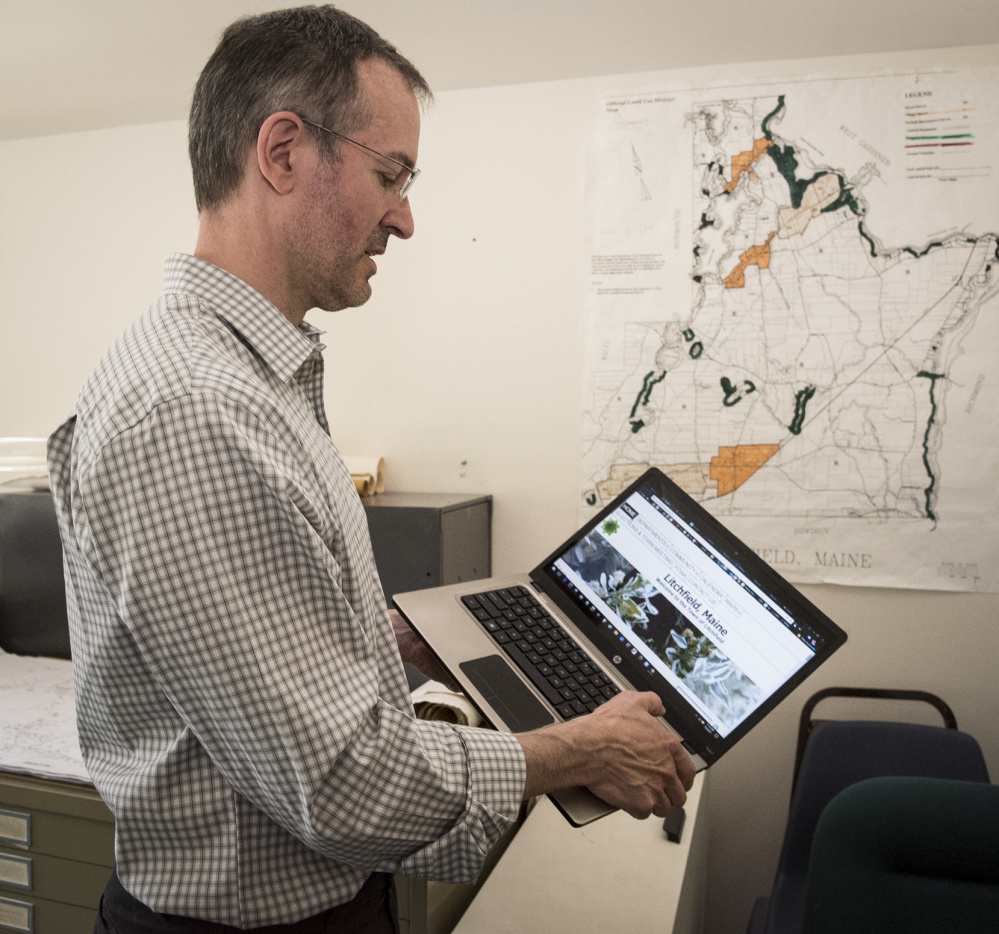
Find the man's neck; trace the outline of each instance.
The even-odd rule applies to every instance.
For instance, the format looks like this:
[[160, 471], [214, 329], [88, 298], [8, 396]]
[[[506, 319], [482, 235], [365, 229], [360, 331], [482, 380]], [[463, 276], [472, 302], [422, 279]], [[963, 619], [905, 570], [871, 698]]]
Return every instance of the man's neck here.
[[240, 217], [238, 208], [231, 207], [202, 212], [194, 256], [239, 277], [273, 304], [297, 327], [301, 324], [307, 309], [298, 308], [286, 275], [275, 261], [280, 255], [279, 246], [262, 233], [265, 225]]

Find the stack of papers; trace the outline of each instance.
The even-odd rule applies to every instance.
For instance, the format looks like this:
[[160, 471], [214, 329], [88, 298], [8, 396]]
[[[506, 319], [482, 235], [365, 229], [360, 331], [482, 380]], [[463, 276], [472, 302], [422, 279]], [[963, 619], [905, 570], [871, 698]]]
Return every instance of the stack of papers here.
[[46, 461], [46, 440], [37, 438], [8, 437], [0, 439], [0, 492], [28, 491], [49, 489], [49, 485]]
[[90, 784], [78, 743], [73, 685], [72, 663], [68, 660], [14, 655], [0, 651], [0, 770], [26, 773], [39, 777]]

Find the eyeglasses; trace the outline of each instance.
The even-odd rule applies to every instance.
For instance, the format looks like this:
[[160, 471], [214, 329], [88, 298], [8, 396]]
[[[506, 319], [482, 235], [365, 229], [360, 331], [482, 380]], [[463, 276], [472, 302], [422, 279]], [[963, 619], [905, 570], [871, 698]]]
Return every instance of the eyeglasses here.
[[351, 138], [305, 118], [300, 117], [304, 123], [329, 133], [334, 136], [350, 143], [400, 167], [400, 170], [395, 177], [393, 185], [399, 196], [400, 200], [405, 200], [414, 183], [421, 173], [420, 169], [406, 165]]

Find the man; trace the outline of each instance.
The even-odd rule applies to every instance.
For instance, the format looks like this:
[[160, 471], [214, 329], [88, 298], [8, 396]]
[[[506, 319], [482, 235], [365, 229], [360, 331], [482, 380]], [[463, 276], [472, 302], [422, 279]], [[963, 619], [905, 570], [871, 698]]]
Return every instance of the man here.
[[399, 871], [460, 883], [474, 880], [490, 847], [515, 818], [523, 798], [579, 784], [641, 818], [682, 803], [694, 772], [681, 746], [654, 717], [663, 711], [655, 695], [624, 693], [585, 718], [519, 736], [416, 720], [401, 662], [429, 666], [415, 636], [384, 607], [362, 506], [328, 431], [322, 396], [322, 344], [303, 316], [311, 307], [332, 311], [363, 303], [390, 236], [407, 239], [415, 229], [407, 193], [416, 176], [421, 101], [430, 91], [416, 69], [367, 26], [330, 6], [274, 12], [238, 22], [228, 29], [197, 83], [190, 120], [190, 149], [201, 226], [194, 256], [169, 257], [164, 295], [111, 349], [85, 385], [73, 416], [50, 439], [49, 464], [64, 548], [81, 745], [93, 780], [116, 816], [116, 863], [95, 930], [112, 932], [393, 930], [390, 874]]

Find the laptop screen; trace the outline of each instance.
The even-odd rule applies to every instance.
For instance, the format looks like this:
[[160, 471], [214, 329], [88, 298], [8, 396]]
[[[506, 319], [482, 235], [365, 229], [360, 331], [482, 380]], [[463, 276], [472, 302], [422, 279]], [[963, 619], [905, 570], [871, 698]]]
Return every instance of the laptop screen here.
[[669, 720], [687, 738], [716, 756], [770, 709], [845, 638], [841, 632], [756, 555], [657, 470], [642, 479], [535, 571], [535, 579], [636, 686], [655, 691], [663, 699]]

